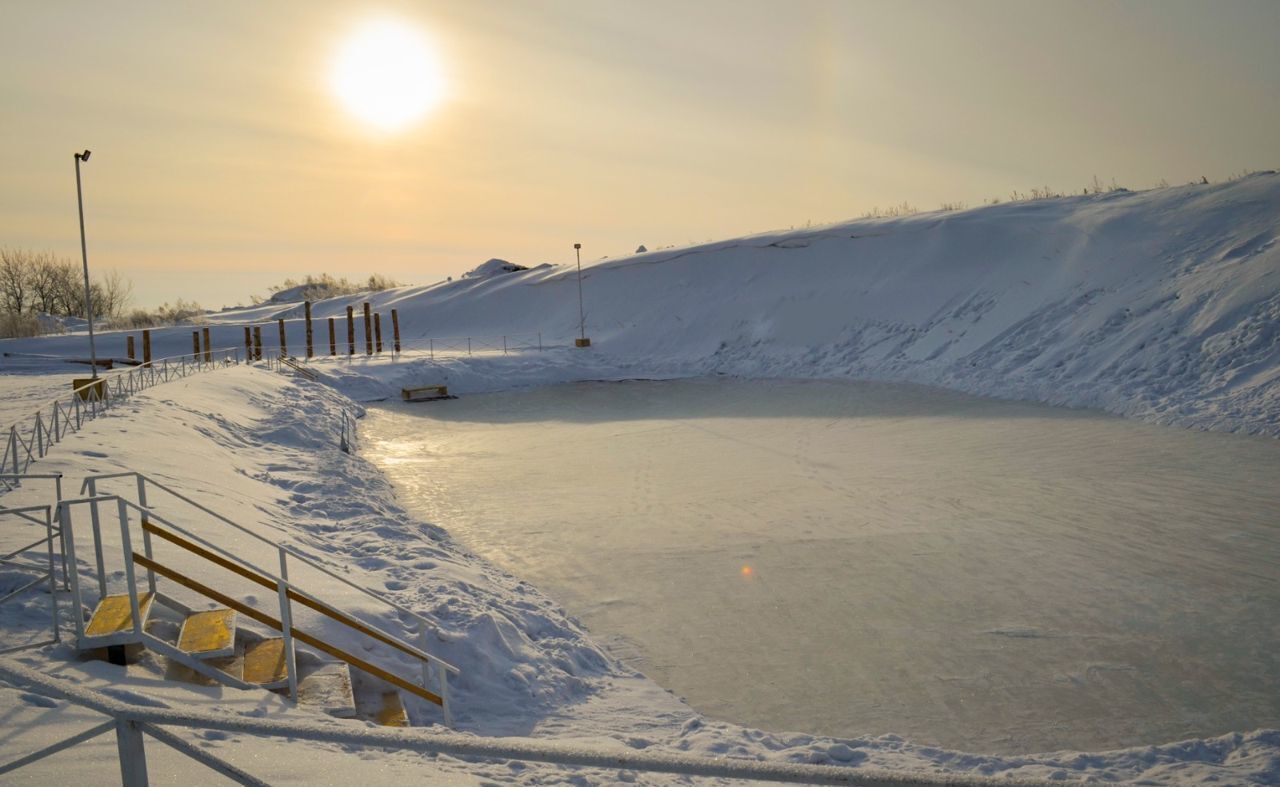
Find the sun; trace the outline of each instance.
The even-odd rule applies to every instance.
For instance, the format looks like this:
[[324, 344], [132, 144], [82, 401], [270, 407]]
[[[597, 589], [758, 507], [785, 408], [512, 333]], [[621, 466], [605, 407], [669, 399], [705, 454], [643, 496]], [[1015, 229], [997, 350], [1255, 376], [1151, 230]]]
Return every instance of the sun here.
[[379, 19], [364, 23], [343, 42], [333, 62], [330, 84], [334, 94], [346, 109], [358, 119], [383, 131], [391, 132], [405, 129], [417, 122], [440, 102], [443, 92], [443, 78], [432, 45], [422, 33], [409, 24], [391, 19]]

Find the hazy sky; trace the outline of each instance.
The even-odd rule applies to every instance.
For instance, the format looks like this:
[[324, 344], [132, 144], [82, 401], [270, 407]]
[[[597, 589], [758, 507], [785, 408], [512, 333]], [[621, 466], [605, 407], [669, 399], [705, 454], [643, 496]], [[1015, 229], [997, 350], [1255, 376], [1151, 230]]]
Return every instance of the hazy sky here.
[[[79, 260], [72, 152], [94, 151], [84, 170], [90, 264], [96, 270], [115, 267], [134, 281], [137, 305], [185, 297], [211, 307], [240, 302], [283, 277], [325, 271], [354, 278], [375, 270], [414, 284], [436, 281], [496, 256], [523, 263], [572, 262], [572, 242], [584, 243], [584, 259], [796, 225], [842, 220], [905, 200], [925, 211], [949, 200], [975, 204], [1037, 185], [1078, 191], [1094, 177], [1136, 188], [1280, 166], [1280, 1], [1191, 2], [913, 2], [693, 0], [512, 0], [508, 2], [7, 2], [0, 14], [0, 245], [51, 250]], [[376, 129], [349, 114], [330, 89], [331, 66], [347, 35], [373, 17], [399, 19], [432, 43], [445, 86], [444, 99], [420, 122], [396, 134]]]

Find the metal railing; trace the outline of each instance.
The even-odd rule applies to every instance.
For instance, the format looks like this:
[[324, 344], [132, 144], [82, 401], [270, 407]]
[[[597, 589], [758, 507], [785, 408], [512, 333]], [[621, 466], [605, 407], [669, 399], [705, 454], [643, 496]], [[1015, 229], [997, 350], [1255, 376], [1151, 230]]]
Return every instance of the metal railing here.
[[[289, 581], [290, 559], [348, 587], [418, 622], [421, 640], [420, 648], [408, 643], [402, 638], [384, 631], [369, 629], [343, 613], [329, 614], [323, 610], [316, 611], [376, 639], [418, 660], [422, 666], [422, 686], [425, 690], [437, 685], [439, 701], [447, 724], [452, 724], [448, 682], [449, 675], [460, 675], [460, 669], [431, 653], [428, 646], [430, 633], [435, 627], [427, 618], [346, 578], [293, 548], [273, 541], [243, 526], [142, 473], [130, 471], [90, 476], [82, 482], [81, 493], [89, 497], [75, 501], [65, 501], [71, 504], [85, 502], [89, 503], [95, 546], [95, 558], [101, 596], [107, 593], [98, 506], [100, 502], [117, 497], [98, 495], [98, 483], [111, 480], [133, 478], [137, 503], [121, 497], [123, 503], [141, 514], [144, 556], [149, 562], [153, 557], [150, 524], [158, 522], [257, 575], [252, 578], [235, 569], [230, 569], [260, 584], [265, 580], [273, 584], [282, 598], [281, 623], [288, 623], [291, 616], [289, 601], [298, 600], [314, 610], [317, 604], [337, 613], [331, 605]], [[219, 522], [268, 546], [278, 558], [280, 570], [279, 577], [156, 514], [155, 505], [148, 505], [148, 491], [152, 489], [157, 490]], [[147, 582], [150, 591], [155, 593], [154, 569], [148, 568]], [[73, 537], [69, 517], [63, 524], [69, 539]], [[126, 564], [132, 565], [132, 554], [125, 554]]]
[[267, 783], [162, 729], [166, 727], [218, 731], [240, 736], [261, 736], [456, 757], [474, 757], [670, 775], [822, 785], [854, 785], [858, 787], [934, 787], [938, 785], [999, 785], [1003, 787], [1045, 787], [1073, 783], [964, 774], [898, 773], [860, 767], [767, 761], [723, 756], [713, 757], [619, 746], [609, 748], [516, 737], [490, 738], [409, 728], [362, 728], [346, 725], [171, 709], [129, 703], [48, 676], [24, 666], [5, 662], [0, 663], [0, 680], [43, 696], [63, 700], [110, 717], [109, 721], [0, 766], [0, 776], [108, 732], [116, 731], [122, 780], [125, 787], [146, 787], [148, 778], [143, 733], [212, 768], [238, 784], [262, 787]]
[[[32, 571], [37, 575], [25, 584], [7, 593], [0, 601], [4, 603], [47, 580], [49, 584], [52, 623], [50, 639], [0, 649], [0, 654], [13, 652], [60, 642], [57, 595], [55, 539], [58, 545], [56, 550], [61, 562], [64, 589], [69, 589], [67, 560], [65, 546], [60, 527], [54, 524], [54, 512], [58, 503], [62, 498], [62, 473], [18, 475], [0, 472], [0, 479], [15, 485], [22, 481], [42, 480], [53, 481], [55, 500], [50, 504], [39, 504], [17, 507], [0, 507], [0, 517], [13, 516], [45, 529], [45, 536], [8, 553], [0, 557], [0, 564], [14, 566], [20, 571]], [[45, 546], [48, 559], [47, 568], [35, 565], [19, 557], [41, 546]]]
[[[68, 433], [78, 432], [85, 423], [106, 412], [135, 393], [161, 383], [187, 376], [192, 373], [220, 368], [240, 363], [238, 347], [216, 349], [194, 356], [189, 354], [154, 360], [122, 371], [105, 374], [43, 404], [19, 419], [6, 430], [4, 452], [0, 457], [0, 474], [22, 476], [36, 460], [43, 458], [54, 445], [62, 441]], [[13, 488], [16, 484], [0, 476], [0, 493]]]

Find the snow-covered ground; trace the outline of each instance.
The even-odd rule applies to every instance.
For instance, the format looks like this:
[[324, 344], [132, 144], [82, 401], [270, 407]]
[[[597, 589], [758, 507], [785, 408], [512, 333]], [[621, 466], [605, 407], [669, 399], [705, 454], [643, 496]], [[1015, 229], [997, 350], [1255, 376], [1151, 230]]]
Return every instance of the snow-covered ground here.
[[[886, 728], [844, 739], [755, 730], [706, 718], [602, 649], [561, 605], [533, 585], [472, 554], [441, 525], [405, 512], [387, 478], [365, 459], [336, 451], [339, 412], [352, 402], [395, 396], [400, 385], [447, 383], [453, 393], [511, 390], [579, 380], [731, 374], [743, 377], [860, 378], [925, 383], [976, 393], [1090, 407], [1161, 423], [1280, 436], [1280, 250], [1277, 246], [1280, 176], [1266, 173], [1229, 184], [1056, 200], [777, 233], [587, 265], [583, 276], [591, 350], [567, 349], [578, 328], [577, 280], [571, 268], [545, 267], [370, 295], [376, 311], [398, 310], [405, 345], [424, 349], [430, 337], [542, 335], [546, 349], [485, 356], [315, 363], [329, 387], [298, 383], [262, 370], [232, 369], [158, 386], [61, 443], [37, 467], [77, 480], [88, 473], [132, 468], [155, 476], [265, 535], [289, 543], [429, 617], [434, 647], [465, 671], [454, 692], [460, 728], [477, 734], [526, 735], [697, 753], [851, 765], [903, 772], [1177, 782], [1255, 783], [1280, 781], [1280, 733], [1270, 729], [1093, 754], [966, 754], [905, 740]], [[498, 782], [613, 781], [620, 774], [493, 762], [478, 764], [378, 753], [375, 762], [434, 778], [442, 772]], [[1239, 613], [1274, 591], [1273, 572], [1261, 572], [1257, 587], [1228, 576], [1237, 566], [1206, 567], [1193, 557], [1235, 554], [1227, 537], [1197, 543], [1187, 530], [1178, 539], [1188, 578], [1148, 571], [1152, 583], [1237, 590]], [[22, 661], [83, 683], [104, 682], [144, 695], [157, 681], [145, 661], [124, 676], [56, 649], [22, 655]], [[215, 346], [242, 346], [244, 323], [286, 317], [292, 354], [303, 347], [302, 305], [271, 305], [211, 317]], [[1075, 647], [1071, 640], [1007, 635], [1063, 630], [1021, 618], [997, 621], [980, 639], [1014, 648]], [[270, 757], [287, 756], [302, 781], [350, 782], [308, 750], [271, 744]], [[84, 335], [0, 342], [0, 352], [85, 356]], [[45, 398], [35, 377], [1, 375], [7, 414]], [[414, 626], [340, 587], [330, 599], [409, 636]], [[19, 692], [4, 691], [5, 713], [74, 733]], [[5, 642], [39, 620], [39, 594], [5, 609]], [[190, 352], [190, 327], [154, 332], [155, 357]], [[1115, 522], [1115, 548], [1138, 558], [1145, 536]], [[257, 546], [204, 523], [193, 523], [269, 565]], [[1136, 483], [1130, 504], [1147, 516], [1164, 502]], [[1264, 542], [1255, 559], [1274, 553], [1274, 520], [1244, 535]], [[314, 304], [317, 319], [343, 315], [354, 298]], [[122, 333], [100, 334], [99, 355], [124, 355]], [[10, 735], [0, 745], [4, 760], [30, 750], [32, 740]], [[212, 737], [199, 743], [226, 756], [247, 742]], [[1103, 555], [1085, 579], [1116, 570], [1122, 556]], [[213, 703], [239, 713], [237, 693], [215, 689]], [[421, 725], [438, 720], [432, 707], [413, 706], [410, 715]], [[1129, 673], [1084, 671], [1084, 680], [1128, 680]], [[1231, 630], [1231, 641], [1273, 642], [1257, 632]], [[1023, 565], [995, 575], [1006, 583], [1035, 572]], [[956, 554], [998, 554], [956, 540]], [[206, 772], [189, 763], [176, 771], [185, 782]], [[1012, 527], [1026, 507], [1003, 513], [999, 527]], [[70, 769], [66, 775], [91, 782], [95, 771]], [[1036, 492], [1049, 500], [1063, 491], [1048, 483]], [[1049, 543], [1065, 546], [1051, 528], [1037, 531]], [[4, 496], [6, 506], [22, 502], [29, 489]], [[1135, 586], [1130, 598], [1152, 598], [1156, 591]], [[1193, 466], [1184, 479], [1212, 486]], [[1185, 680], [1214, 682], [1211, 668]], [[27, 534], [4, 528], [3, 545]], [[1170, 609], [1199, 610], [1176, 596]], [[371, 656], [405, 667], [375, 648]], [[316, 331], [327, 352], [324, 323]]]

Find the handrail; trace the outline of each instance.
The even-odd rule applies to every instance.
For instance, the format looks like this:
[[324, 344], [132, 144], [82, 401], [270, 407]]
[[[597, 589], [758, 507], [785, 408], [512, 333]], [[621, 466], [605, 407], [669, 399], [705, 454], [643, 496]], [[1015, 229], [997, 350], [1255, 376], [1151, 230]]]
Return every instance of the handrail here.
[[[439, 659], [385, 633], [372, 628], [341, 611], [307, 594], [297, 591], [292, 583], [286, 583], [288, 598], [404, 653], [424, 661], [429, 660], [444, 664]], [[149, 522], [143, 522], [143, 529], [265, 588], [275, 589], [281, 580], [264, 575], [242, 567], [196, 544], [181, 538]]]
[[[68, 432], [80, 432], [86, 420], [92, 420], [113, 406], [114, 400], [122, 399], [157, 384], [171, 380], [175, 374], [185, 378], [192, 370], [199, 371], [239, 363], [239, 351], [237, 347], [215, 349], [200, 355], [188, 363], [187, 354], [153, 360], [132, 368], [105, 374], [73, 388], [71, 392], [45, 402], [10, 423], [0, 461], [0, 472], [11, 465], [15, 474], [24, 471], [34, 462], [44, 457], [55, 444], [61, 442]], [[30, 423], [28, 436], [19, 435], [19, 425]], [[11, 489], [16, 485], [0, 480], [0, 491]], [[48, 424], [44, 419], [48, 409]]]
[[[249, 536], [289, 555], [331, 578], [418, 621], [425, 629], [434, 625], [429, 620], [420, 614], [390, 599], [384, 597], [338, 574], [291, 547], [276, 543], [212, 510], [146, 475], [136, 471], [87, 476], [81, 488], [82, 493], [91, 481], [130, 477], [141, 478], [147, 485], [153, 485], [223, 523]], [[453, 675], [459, 675], [460, 671], [457, 667], [431, 654], [430, 658]], [[182, 532], [188, 532], [156, 516], [158, 520]], [[148, 507], [148, 512], [154, 515], [154, 510]], [[250, 564], [251, 569], [262, 570]], [[209, 546], [218, 549], [215, 545], [205, 543]], [[240, 560], [237, 556], [230, 555], [234, 559]]]
[[[346, 725], [318, 725], [308, 720], [294, 720], [177, 709], [126, 702], [10, 662], [0, 662], [0, 679], [43, 695], [62, 699], [116, 719], [118, 724], [136, 724], [146, 729], [154, 725], [221, 731], [237, 735], [277, 737], [430, 754], [537, 762], [560, 765], [728, 779], [866, 787], [923, 787], [927, 785], [989, 785], [993, 787], [1046, 787], [1073, 783], [1020, 777], [922, 772], [896, 773], [867, 767], [761, 760], [732, 756], [713, 756], [626, 747], [583, 746], [575, 743], [542, 739], [507, 737], [495, 738], [414, 728], [369, 728]], [[0, 767], [0, 772], [11, 770], [12, 762]], [[38, 753], [52, 753], [58, 749], [50, 747]]]
[[[198, 582], [139, 553], [133, 553], [132, 558], [135, 563], [165, 577], [276, 630], [285, 631], [283, 622]], [[297, 628], [290, 628], [294, 638], [362, 670], [371, 675], [436, 704], [443, 705], [444, 699], [424, 687], [417, 686], [385, 670]]]

